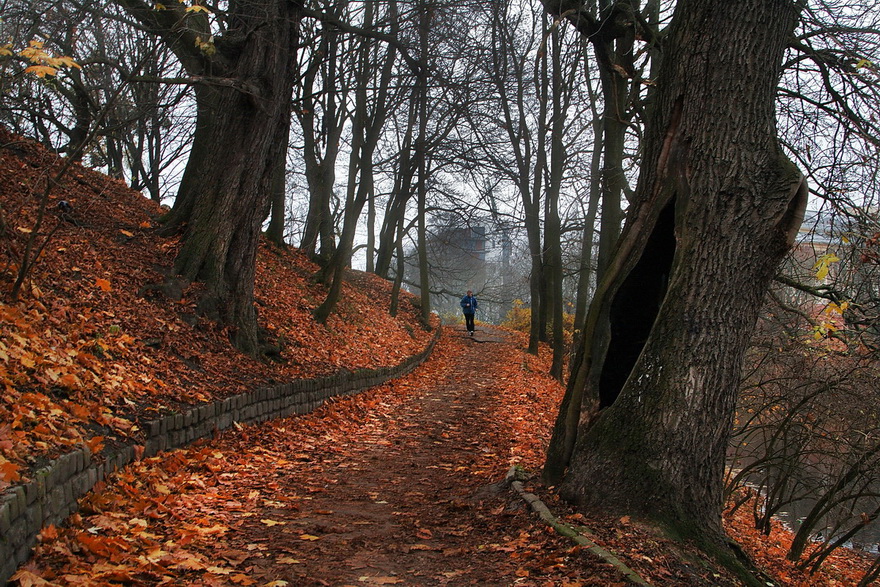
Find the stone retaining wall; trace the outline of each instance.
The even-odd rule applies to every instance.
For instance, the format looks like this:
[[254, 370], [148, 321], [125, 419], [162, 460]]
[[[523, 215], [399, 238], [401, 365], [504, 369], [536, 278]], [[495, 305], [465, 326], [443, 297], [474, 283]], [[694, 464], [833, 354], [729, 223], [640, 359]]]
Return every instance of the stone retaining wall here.
[[[153, 456], [163, 450], [181, 447], [238, 423], [256, 423], [293, 414], [304, 414], [315, 410], [330, 398], [357, 393], [408, 373], [427, 359], [440, 335], [440, 327], [424, 350], [393, 367], [342, 372], [326, 377], [296, 381], [240, 394], [214, 403], [202, 405], [146, 423], [142, 428], [145, 432], [144, 457]], [[78, 500], [92, 489], [96, 483], [135, 459], [135, 446], [129, 445], [109, 454], [103, 454], [100, 463], [94, 460], [88, 448], [84, 446], [53, 461], [46, 467], [37, 471], [31, 482], [7, 490], [0, 498], [0, 585], [6, 585], [18, 567], [29, 559], [41, 528], [60, 524], [78, 508]]]

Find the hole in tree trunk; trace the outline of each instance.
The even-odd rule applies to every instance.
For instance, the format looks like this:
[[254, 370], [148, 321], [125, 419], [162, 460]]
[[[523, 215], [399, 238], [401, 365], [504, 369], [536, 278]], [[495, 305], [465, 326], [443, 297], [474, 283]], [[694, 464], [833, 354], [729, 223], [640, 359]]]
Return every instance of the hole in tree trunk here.
[[639, 260], [624, 281], [611, 303], [610, 320], [611, 338], [600, 378], [600, 409], [610, 406], [616, 400], [632, 370], [648, 338], [666, 293], [670, 271], [675, 251], [675, 200], [673, 199], [661, 212]]

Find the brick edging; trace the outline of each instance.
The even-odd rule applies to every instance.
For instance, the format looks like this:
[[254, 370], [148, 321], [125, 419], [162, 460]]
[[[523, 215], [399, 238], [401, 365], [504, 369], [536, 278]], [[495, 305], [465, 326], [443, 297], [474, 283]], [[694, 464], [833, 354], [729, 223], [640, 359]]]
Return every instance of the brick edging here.
[[[320, 407], [327, 399], [357, 393], [408, 373], [427, 360], [443, 330], [439, 325], [426, 348], [395, 366], [342, 372], [315, 379], [304, 379], [243, 393], [209, 404], [199, 405], [181, 413], [174, 413], [146, 423], [143, 457], [155, 456], [160, 451], [181, 447], [238, 423], [256, 423], [293, 414], [306, 414]], [[37, 541], [37, 535], [46, 525], [59, 524], [78, 509], [78, 500], [92, 489], [97, 483], [135, 459], [135, 445], [131, 444], [103, 456], [103, 463], [95, 462], [88, 448], [83, 446], [54, 460], [47, 466], [36, 471], [31, 482], [10, 488], [0, 496], [0, 586], [5, 586], [20, 565], [28, 560]]]

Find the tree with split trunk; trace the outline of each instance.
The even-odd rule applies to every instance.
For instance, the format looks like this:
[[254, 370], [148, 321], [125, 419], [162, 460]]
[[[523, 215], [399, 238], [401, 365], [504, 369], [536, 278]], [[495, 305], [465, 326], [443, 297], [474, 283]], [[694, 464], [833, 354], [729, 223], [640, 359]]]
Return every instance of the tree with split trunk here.
[[[374, 197], [374, 166], [373, 161], [386, 120], [390, 114], [388, 96], [397, 52], [394, 46], [388, 45], [382, 50], [377, 42], [362, 36], [357, 51], [357, 68], [355, 85], [354, 108], [351, 124], [351, 148], [349, 162], [349, 179], [344, 210], [342, 230], [337, 247], [327, 263], [317, 274], [318, 280], [329, 287], [327, 296], [314, 313], [316, 320], [324, 324], [340, 299], [345, 272], [350, 263], [357, 227], [364, 205]], [[380, 15], [376, 14], [373, 4], [367, 3], [365, 7], [364, 18], [366, 28], [377, 26]], [[397, 34], [398, 18], [396, 0], [389, 3], [388, 19], [391, 24], [392, 35]]]
[[194, 85], [198, 114], [191, 152], [175, 203], [166, 221], [169, 229], [182, 231], [183, 241], [173, 271], [186, 280], [202, 280], [206, 287], [199, 304], [200, 311], [230, 327], [233, 341], [243, 352], [256, 353], [262, 348], [254, 305], [254, 278], [257, 249], [280, 154], [287, 144], [292, 89], [296, 79], [295, 58], [303, 0], [246, 0], [229, 4], [223, 16], [215, 22], [202, 6], [170, 5], [161, 10], [141, 0], [116, 0], [139, 24], [160, 37], [179, 59]]
[[[545, 465], [545, 479], [560, 486], [561, 493], [582, 507], [645, 516], [710, 548], [724, 543], [721, 519], [724, 462], [744, 354], [766, 290], [801, 223], [808, 193], [801, 172], [784, 156], [777, 139], [774, 102], [784, 51], [798, 21], [800, 4], [791, 0], [679, 0], [665, 36], [643, 143], [644, 155], [638, 184], [620, 239], [588, 312], [582, 346], [578, 350]], [[544, 0], [549, 9], [578, 24], [581, 2]]]

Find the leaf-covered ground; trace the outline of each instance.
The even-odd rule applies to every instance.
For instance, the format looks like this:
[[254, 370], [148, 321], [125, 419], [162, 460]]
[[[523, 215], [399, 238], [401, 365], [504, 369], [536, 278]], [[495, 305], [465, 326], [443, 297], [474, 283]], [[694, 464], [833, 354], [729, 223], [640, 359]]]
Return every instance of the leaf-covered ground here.
[[[431, 361], [409, 376], [356, 397], [341, 399], [310, 415], [224, 432], [216, 439], [133, 464], [83, 500], [82, 509], [62, 527], [44, 530], [38, 555], [19, 573], [19, 584], [347, 585], [619, 585], [621, 576], [538, 523], [521, 502], [497, 484], [513, 462], [537, 471], [562, 390], [547, 376], [548, 358], [523, 354], [524, 341], [501, 331], [484, 331], [474, 340], [447, 330]], [[375, 277], [353, 273], [337, 315], [324, 328], [310, 318], [325, 292], [309, 279], [317, 268], [296, 252], [261, 249], [257, 290], [261, 322], [281, 348], [281, 363], [260, 362], [231, 350], [227, 332], [195, 314], [197, 283], [168, 298], [154, 287], [166, 278], [179, 241], [157, 235], [159, 207], [112, 179], [76, 166], [48, 193], [45, 222], [35, 231], [42, 187], [60, 162], [39, 147], [0, 131], [0, 489], [26, 480], [32, 468], [82, 442], [98, 453], [106, 442], [139, 442], [139, 423], [169, 410], [230, 395], [268, 383], [325, 374], [341, 368], [390, 365], [422, 349], [432, 334], [420, 327], [411, 297], [396, 321], [386, 315], [390, 286]], [[694, 553], [666, 541], [630, 519], [587, 519], [554, 500], [553, 492], [534, 481], [528, 485], [569, 523], [591, 527], [599, 541], [655, 585], [716, 585], [730, 582]], [[728, 526], [781, 585], [850, 585], [866, 562], [854, 555], [835, 559], [828, 572], [808, 578], [784, 561], [785, 532], [761, 538], [740, 518]], [[17, 303], [10, 302], [9, 291], [30, 239], [43, 251]], [[57, 208], [62, 199], [73, 207], [66, 213]]]
[[[225, 397], [268, 383], [327, 374], [345, 368], [390, 366], [423, 349], [432, 334], [420, 326], [412, 296], [406, 296], [398, 319], [388, 318], [390, 284], [372, 275], [355, 273], [345, 287], [338, 311], [325, 326], [316, 324], [310, 313], [322, 301], [326, 290], [310, 280], [317, 267], [294, 250], [282, 251], [265, 245], [260, 252], [256, 291], [261, 323], [281, 350], [281, 362], [264, 362], [231, 350], [227, 332], [195, 313], [198, 283], [167, 296], [155, 287], [166, 279], [179, 239], [157, 235], [160, 207], [117, 180], [74, 165], [47, 194], [40, 230], [36, 228], [46, 183], [63, 162], [34, 143], [12, 136], [0, 128], [0, 490], [27, 478], [30, 469], [82, 442], [98, 451], [109, 438], [136, 442], [140, 437], [139, 422], [180, 407]], [[30, 240], [43, 251], [24, 284], [20, 301], [12, 304], [9, 294]], [[58, 208], [62, 200], [71, 207], [67, 213]]]
[[[529, 513], [522, 501], [499, 483], [512, 463], [537, 469], [562, 388], [546, 375], [547, 360], [522, 353], [523, 341], [503, 331], [481, 329], [473, 339], [448, 328], [431, 359], [411, 375], [352, 398], [341, 399], [315, 413], [224, 433], [220, 438], [138, 464], [117, 475], [104, 490], [89, 497], [68, 527], [47, 532], [36, 559], [18, 574], [22, 584], [39, 579], [63, 584], [132, 582], [150, 584], [228, 585], [624, 585], [624, 579], [617, 571], [555, 533]], [[726, 582], [699, 564], [686, 565], [663, 553], [658, 542], [644, 544], [631, 559], [659, 585], [702, 585]]]

